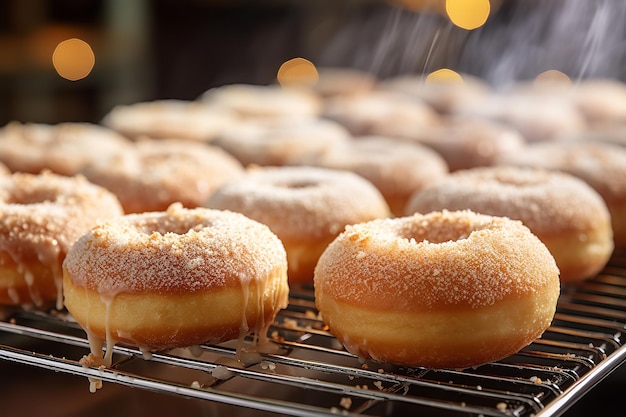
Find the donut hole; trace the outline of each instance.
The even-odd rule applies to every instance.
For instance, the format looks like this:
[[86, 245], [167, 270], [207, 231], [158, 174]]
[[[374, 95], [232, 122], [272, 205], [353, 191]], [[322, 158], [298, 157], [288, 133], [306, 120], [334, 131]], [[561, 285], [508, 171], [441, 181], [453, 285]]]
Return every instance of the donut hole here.
[[294, 180], [280, 184], [278, 186], [289, 189], [304, 189], [316, 187], [318, 186], [318, 183], [316, 182], [304, 179], [294, 179]]
[[439, 244], [447, 242], [454, 242], [469, 238], [471, 233], [479, 229], [469, 224], [456, 224], [450, 223], [435, 225], [428, 222], [423, 222], [418, 224], [412, 223], [406, 224], [398, 233], [399, 237], [415, 243], [424, 242], [428, 242], [434, 244]]
[[181, 223], [165, 222], [163, 223], [148, 223], [138, 226], [137, 229], [141, 233], [150, 236], [154, 234], [163, 235], [173, 234], [182, 236], [190, 232], [191, 230], [198, 231], [211, 225], [203, 224], [191, 224]]

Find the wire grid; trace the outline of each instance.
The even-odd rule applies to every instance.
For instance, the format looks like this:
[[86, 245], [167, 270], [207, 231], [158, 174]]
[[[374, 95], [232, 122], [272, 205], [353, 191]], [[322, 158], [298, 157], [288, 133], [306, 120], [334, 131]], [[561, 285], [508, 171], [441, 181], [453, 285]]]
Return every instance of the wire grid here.
[[237, 342], [152, 353], [148, 358], [136, 347], [120, 345], [114, 346], [113, 365], [108, 369], [85, 367], [78, 362], [89, 350], [89, 344], [82, 330], [67, 313], [18, 310], [10, 311], [0, 323], [0, 358], [41, 368], [157, 392], [292, 416], [397, 416], [420, 412], [433, 416], [555, 416], [562, 413], [606, 376], [626, 361], [626, 252], [616, 252], [603, 272], [594, 278], [576, 286], [563, 286], [553, 323], [542, 337], [512, 356], [496, 362], [464, 370], [436, 370], [405, 367], [362, 361], [345, 351], [320, 319], [315, 307], [312, 287], [296, 287], [291, 290], [289, 307], [280, 312], [269, 332], [271, 343], [261, 352], [245, 351], [237, 353]]

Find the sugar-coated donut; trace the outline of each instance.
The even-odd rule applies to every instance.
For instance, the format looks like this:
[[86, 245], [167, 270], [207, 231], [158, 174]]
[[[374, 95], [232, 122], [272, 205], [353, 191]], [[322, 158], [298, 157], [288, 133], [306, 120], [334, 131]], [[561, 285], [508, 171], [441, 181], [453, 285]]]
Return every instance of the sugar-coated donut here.
[[62, 263], [69, 249], [78, 238], [101, 220], [122, 215], [122, 207], [114, 195], [103, 188], [90, 183], [82, 177], [67, 177], [47, 172], [38, 175], [21, 173], [0, 177], [0, 304], [9, 305], [32, 305], [43, 307], [55, 301], [58, 309], [62, 309]]
[[102, 125], [106, 126], [133, 140], [145, 137], [156, 139], [174, 139], [210, 143], [222, 129], [236, 123], [236, 117], [233, 113], [223, 109], [212, 108], [200, 102], [174, 99], [164, 99], [116, 106], [107, 113], [102, 120]]
[[330, 120], [318, 119], [310, 119], [306, 120], [287, 120], [267, 122], [251, 121], [232, 126], [224, 130], [215, 140], [213, 144], [222, 148], [237, 159], [245, 166], [252, 165], [270, 166], [299, 165], [306, 164], [327, 152], [335, 146], [350, 139], [350, 134], [343, 126]]
[[425, 102], [438, 112], [442, 114], [449, 114], [454, 112], [456, 108], [463, 107], [467, 107], [480, 102], [486, 96], [491, 92], [490, 86], [482, 79], [466, 74], [462, 74], [462, 80], [442, 80], [431, 82], [425, 82], [423, 75], [409, 74], [405, 74], [386, 79], [378, 83], [379, 88], [383, 90], [399, 92], [419, 99]]
[[602, 197], [584, 181], [568, 174], [537, 169], [499, 166], [458, 171], [416, 193], [407, 205], [406, 214], [423, 213], [434, 211], [467, 209], [484, 214], [507, 217], [522, 221], [548, 248], [556, 260], [562, 282], [578, 281], [594, 276], [606, 265], [614, 249], [610, 214]]
[[[65, 306], [88, 335], [92, 349], [87, 363], [110, 365], [113, 344], [120, 342], [131, 344], [146, 352], [175, 347], [187, 347], [207, 342], [214, 343], [243, 337], [251, 333], [261, 340], [278, 311], [286, 306], [288, 300], [287, 267], [285, 251], [281, 242], [267, 227], [236, 213], [202, 208], [186, 209], [176, 202], [167, 211], [126, 215], [101, 224], [85, 234], [73, 245], [63, 264]], [[102, 348], [105, 341], [107, 349], [104, 359]]]
[[304, 120], [319, 117], [322, 107], [321, 98], [308, 88], [294, 86], [286, 87], [278, 84], [258, 85], [241, 83], [239, 84], [228, 84], [212, 88], [201, 95], [199, 101], [217, 109], [224, 109], [234, 113], [243, 120]]
[[426, 126], [420, 129], [413, 128], [409, 125], [399, 124], [382, 125], [377, 129], [377, 133], [412, 143], [416, 143], [431, 148], [443, 157], [447, 164], [450, 171], [454, 171], [483, 166], [495, 165], [502, 155], [516, 151], [525, 146], [525, 139], [518, 131], [502, 123], [490, 120], [475, 118], [460, 118], [444, 118], [441, 125]]
[[478, 214], [468, 211], [449, 212], [445, 211], [391, 219], [381, 219], [349, 227], [333, 241], [319, 259], [314, 278], [316, 305], [332, 333], [343, 343], [347, 350], [359, 357], [403, 365], [433, 368], [465, 368], [501, 359], [517, 352], [541, 335], [551, 324], [560, 290], [559, 273], [553, 257], [543, 243], [518, 221]]
[[319, 78], [313, 87], [314, 91], [323, 98], [346, 95], [363, 93], [371, 91], [377, 86], [378, 81], [376, 76], [372, 73], [354, 68], [328, 67], [320, 67], [318, 71]]
[[225, 209], [239, 212], [266, 225], [282, 240], [287, 253], [289, 282], [294, 283], [312, 282], [314, 268], [318, 258], [325, 248], [347, 225], [389, 216], [389, 208], [380, 192], [369, 181], [351, 172], [311, 167], [267, 167], [250, 170], [246, 176], [227, 183], [210, 196], [205, 205], [210, 208]]
[[244, 174], [244, 168], [234, 157], [218, 147], [207, 144], [164, 139], [158, 140], [143, 140], [137, 142], [126, 152], [91, 162], [80, 172], [94, 183], [102, 186], [113, 192], [118, 197], [126, 213], [135, 213], [166, 210], [171, 203], [180, 202], [186, 207], [191, 208], [199, 206], [222, 184]]
[[603, 198], [610, 213], [615, 245], [619, 247], [626, 247], [626, 149], [620, 146], [606, 143], [555, 141], [555, 142], [536, 144], [526, 147], [521, 151], [509, 153], [501, 156], [500, 163], [506, 165], [540, 167], [546, 169], [566, 172], [580, 178], [596, 190]]
[[487, 95], [479, 102], [455, 109], [453, 114], [459, 116], [484, 118], [501, 122], [519, 131], [527, 142], [535, 142], [550, 141], [567, 134], [574, 134], [583, 130], [587, 127], [587, 122], [581, 111], [566, 94], [546, 94], [537, 90], [518, 91], [512, 90], [494, 92]]
[[324, 103], [323, 116], [338, 122], [346, 127], [354, 136], [373, 135], [386, 135], [381, 130], [386, 126], [403, 125], [415, 129], [419, 129], [440, 123], [439, 115], [428, 105], [419, 99], [397, 92], [380, 90], [375, 90], [358, 94], [334, 96], [326, 99]]
[[405, 143], [394, 141], [384, 137], [369, 136], [356, 138], [335, 147], [319, 157], [313, 165], [335, 169], [352, 171], [368, 180], [377, 187], [385, 198], [393, 214], [399, 216], [403, 215], [408, 200], [414, 193], [448, 174], [448, 168], [444, 159], [437, 153], [429, 148], [416, 143]]
[[578, 107], [587, 119], [592, 125], [610, 122], [616, 122], [621, 123], [626, 122], [626, 83], [620, 80], [604, 78], [593, 78], [582, 80], [571, 89], [571, 99]]
[[72, 176], [78, 173], [84, 166], [92, 161], [112, 155], [125, 152], [130, 145], [128, 140], [113, 130], [95, 124], [70, 122], [51, 125], [40, 123], [21, 123], [13, 121], [0, 129], [0, 159], [12, 172], [23, 172], [37, 174], [44, 170], [48, 170], [61, 175]]

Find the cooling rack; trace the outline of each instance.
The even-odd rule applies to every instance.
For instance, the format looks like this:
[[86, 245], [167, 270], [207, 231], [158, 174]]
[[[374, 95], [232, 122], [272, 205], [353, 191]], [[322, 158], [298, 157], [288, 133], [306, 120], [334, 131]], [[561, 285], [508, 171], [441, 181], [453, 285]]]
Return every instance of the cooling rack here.
[[84, 333], [67, 313], [19, 310], [7, 311], [0, 323], [0, 359], [76, 376], [99, 379], [105, 384], [117, 384], [160, 393], [213, 402], [254, 411], [295, 416], [398, 416], [421, 413], [431, 416], [556, 416], [561, 414], [604, 378], [626, 361], [626, 252], [616, 252], [602, 273], [578, 286], [563, 286], [553, 323], [543, 336], [516, 354], [503, 360], [464, 370], [436, 370], [402, 367], [362, 361], [345, 351], [318, 317], [311, 288], [297, 287], [292, 289], [289, 306], [279, 314], [269, 331], [270, 343], [253, 352], [251, 340], [245, 340], [246, 350], [238, 350], [235, 342], [153, 353], [147, 356], [132, 346], [119, 345], [114, 348], [113, 365], [109, 368], [84, 367], [79, 361], [90, 349]]

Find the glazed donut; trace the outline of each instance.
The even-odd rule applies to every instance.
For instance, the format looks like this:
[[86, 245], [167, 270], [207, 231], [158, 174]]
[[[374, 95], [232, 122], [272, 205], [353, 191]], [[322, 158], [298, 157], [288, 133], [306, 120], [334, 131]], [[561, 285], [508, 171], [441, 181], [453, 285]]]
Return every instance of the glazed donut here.
[[204, 206], [212, 208], [233, 210], [268, 226], [282, 241], [287, 251], [289, 283], [312, 283], [313, 270], [319, 256], [325, 248], [347, 225], [382, 217], [389, 217], [389, 209], [381, 193], [368, 181], [354, 173], [313, 167], [267, 167], [250, 170], [246, 176], [227, 183], [210, 196]]
[[501, 359], [517, 352], [541, 335], [551, 324], [560, 290], [559, 271], [548, 249], [519, 221], [477, 214], [470, 211], [443, 212], [390, 219], [381, 219], [349, 227], [332, 242], [321, 256], [315, 270], [314, 280], [316, 305], [329, 329], [344, 345], [348, 351], [362, 358], [402, 365], [432, 368], [466, 368]]
[[181, 202], [185, 207], [192, 208], [199, 206], [222, 184], [244, 174], [244, 168], [235, 158], [218, 147], [202, 143], [186, 142], [175, 140], [144, 140], [139, 141], [126, 152], [95, 161], [85, 167], [81, 172], [89, 181], [107, 188], [118, 197], [126, 213], [135, 213], [166, 210], [169, 205], [175, 202]]
[[585, 182], [571, 175], [539, 169], [508, 167], [501, 166], [458, 171], [415, 193], [407, 205], [406, 214], [427, 213], [432, 211], [468, 209], [483, 214], [507, 217], [522, 221], [550, 250], [560, 270], [561, 282], [578, 281], [595, 276], [607, 263], [614, 249], [610, 214], [601, 196]]
[[559, 141], [531, 145], [520, 151], [503, 155], [500, 160], [501, 165], [509, 165], [537, 167], [565, 172], [580, 178], [596, 190], [603, 198], [610, 213], [615, 245], [619, 247], [626, 247], [626, 149], [620, 146], [606, 143], [574, 142]]
[[442, 156], [451, 172], [459, 170], [496, 164], [501, 155], [517, 151], [526, 145], [524, 137], [517, 130], [498, 122], [484, 119], [474, 118], [444, 118], [441, 125], [429, 126], [417, 129], [408, 125], [401, 124], [380, 126], [376, 129], [376, 133], [412, 143], [417, 143], [432, 149]]
[[114, 131], [98, 125], [87, 123], [62, 123], [54, 125], [38, 123], [27, 123], [11, 122], [0, 130], [0, 162], [4, 163], [12, 172], [23, 172], [37, 174], [44, 170], [48, 170], [61, 175], [72, 176], [78, 173], [87, 164], [94, 160], [125, 152], [131, 144], [128, 140]]
[[[266, 227], [237, 213], [200, 208], [186, 209], [176, 202], [165, 211], [127, 215], [102, 223], [85, 234], [72, 246], [63, 264], [65, 306], [88, 335], [92, 352], [86, 360], [90, 364], [110, 366], [113, 344], [120, 342], [137, 346], [148, 355], [152, 351], [177, 347], [187, 347], [205, 343], [217, 343], [253, 334], [262, 340], [279, 309], [286, 307], [288, 299], [287, 270], [285, 250], [278, 238]], [[102, 347], [105, 341], [107, 347], [104, 359]]]
[[208, 143], [212, 141], [221, 130], [237, 122], [235, 114], [224, 109], [212, 108], [200, 102], [174, 99], [164, 99], [116, 106], [107, 113], [102, 120], [102, 124], [133, 140], [145, 137], [156, 139], [176, 139]]
[[216, 139], [213, 144], [222, 148], [240, 161], [245, 166], [251, 165], [272, 166], [295, 165], [304, 165], [327, 152], [335, 146], [350, 139], [350, 134], [344, 127], [333, 121], [321, 119], [312, 119], [303, 121], [289, 120], [269, 122], [250, 121], [236, 125], [224, 130]]
[[377, 187], [385, 198], [393, 214], [399, 216], [403, 215], [408, 200], [414, 193], [448, 174], [447, 164], [439, 154], [428, 148], [416, 143], [405, 143], [394, 141], [384, 137], [369, 136], [357, 138], [335, 147], [321, 156], [313, 163], [317, 166], [340, 170], [346, 170], [351, 171], [365, 178]]
[[101, 220], [122, 215], [122, 208], [116, 197], [105, 189], [90, 183], [81, 177], [67, 177], [45, 172], [39, 175], [20, 173], [0, 177], [0, 305], [34, 305], [38, 307], [44, 307], [55, 301], [58, 309], [62, 309], [62, 275], [61, 266], [66, 254], [74, 242], [83, 234]]
[[303, 120], [316, 118], [321, 114], [322, 104], [320, 97], [310, 89], [295, 86], [285, 87], [278, 84], [264, 85], [242, 84], [227, 84], [210, 89], [202, 94], [199, 101], [214, 108], [227, 110], [234, 113], [240, 118], [247, 121], [252, 119], [259, 120]]

